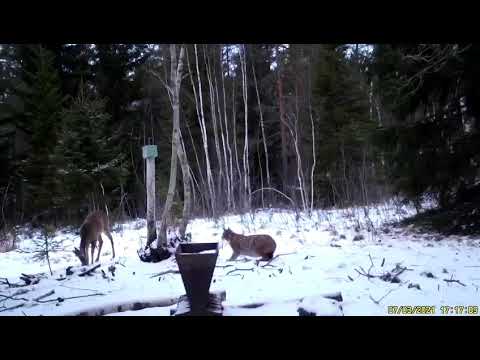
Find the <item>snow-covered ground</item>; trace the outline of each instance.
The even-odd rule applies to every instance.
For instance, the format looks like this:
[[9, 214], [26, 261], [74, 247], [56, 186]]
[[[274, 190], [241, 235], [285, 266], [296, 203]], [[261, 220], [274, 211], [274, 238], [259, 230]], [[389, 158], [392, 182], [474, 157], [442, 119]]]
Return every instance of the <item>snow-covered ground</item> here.
[[[299, 306], [318, 315], [389, 315], [389, 306], [435, 306], [435, 315], [442, 315], [442, 306], [477, 306], [480, 302], [480, 238], [458, 237], [444, 237], [434, 234], [419, 234], [408, 228], [394, 227], [388, 224], [415, 213], [409, 206], [397, 207], [389, 203], [370, 210], [367, 217], [363, 209], [317, 211], [310, 217], [305, 214], [270, 209], [244, 215], [225, 216], [216, 222], [206, 219], [196, 219], [190, 223], [187, 232], [191, 232], [193, 242], [220, 242], [220, 251], [210, 290], [225, 290], [224, 315], [268, 315], [297, 316]], [[51, 254], [51, 264], [54, 275], [50, 276], [47, 263], [32, 261], [32, 239], [41, 235], [22, 236], [17, 250], [0, 254], [0, 315], [69, 315], [106, 305], [113, 309], [124, 303], [158, 301], [163, 298], [173, 304], [176, 298], [185, 293], [180, 274], [172, 272], [161, 276], [151, 276], [157, 273], [169, 270], [178, 270], [174, 257], [159, 263], [145, 263], [140, 261], [137, 252], [146, 242], [146, 225], [143, 219], [116, 226], [113, 235], [117, 257], [112, 262], [110, 241], [104, 241], [101, 265], [91, 276], [77, 276], [82, 268], [72, 251], [79, 243], [79, 236], [72, 232], [60, 231], [55, 234], [55, 240], [63, 240], [63, 250]], [[224, 226], [244, 235], [259, 233], [269, 234], [277, 241], [277, 257], [267, 266], [257, 265], [253, 259], [239, 257], [236, 262], [227, 262], [232, 253], [227, 243], [220, 240]], [[109, 316], [150, 315], [169, 316], [176, 305], [121, 312], [107, 311]], [[20, 273], [29, 274], [45, 273], [38, 284], [15, 288], [4, 284], [6, 277], [10, 283], [24, 283], [19, 279]], [[385, 281], [378, 277], [388, 272], [393, 275], [401, 271], [397, 282]], [[341, 292], [343, 302], [322, 298], [322, 294]], [[67, 266], [73, 266], [74, 275], [65, 276]], [[53, 294], [38, 301], [32, 300], [54, 290]], [[247, 304], [265, 304], [252, 308], [241, 308]], [[13, 310], [1, 311], [19, 304], [25, 304]], [[108, 269], [113, 263], [115, 267], [114, 276]], [[377, 231], [366, 231], [369, 223]], [[60, 296], [64, 301], [55, 301]], [[368, 278], [367, 273], [376, 276]]]

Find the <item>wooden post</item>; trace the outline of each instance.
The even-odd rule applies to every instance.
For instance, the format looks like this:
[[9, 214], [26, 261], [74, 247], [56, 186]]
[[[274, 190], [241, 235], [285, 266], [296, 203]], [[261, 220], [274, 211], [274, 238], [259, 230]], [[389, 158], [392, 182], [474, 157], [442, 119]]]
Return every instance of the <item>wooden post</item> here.
[[147, 199], [147, 247], [154, 241], [155, 241], [157, 236], [156, 231], [155, 201], [155, 158], [158, 156], [157, 147], [156, 145], [148, 145], [143, 147], [143, 157], [146, 161], [146, 177]]

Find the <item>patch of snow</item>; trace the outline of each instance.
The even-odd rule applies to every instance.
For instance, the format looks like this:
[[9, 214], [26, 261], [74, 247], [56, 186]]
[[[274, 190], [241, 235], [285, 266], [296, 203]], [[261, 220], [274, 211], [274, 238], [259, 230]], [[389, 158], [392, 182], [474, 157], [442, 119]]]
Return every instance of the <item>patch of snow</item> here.
[[308, 312], [316, 314], [316, 316], [343, 316], [343, 313], [337, 301], [322, 297], [309, 297], [305, 298], [299, 303], [299, 307], [303, 309]]

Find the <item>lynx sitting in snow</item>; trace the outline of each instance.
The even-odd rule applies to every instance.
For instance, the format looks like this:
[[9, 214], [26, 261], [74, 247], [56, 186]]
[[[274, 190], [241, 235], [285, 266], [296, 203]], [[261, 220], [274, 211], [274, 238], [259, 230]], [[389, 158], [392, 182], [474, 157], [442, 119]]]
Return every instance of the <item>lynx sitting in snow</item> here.
[[260, 257], [263, 261], [271, 260], [276, 249], [276, 244], [273, 238], [268, 235], [254, 235], [246, 236], [234, 233], [231, 229], [226, 229], [223, 233], [222, 238], [228, 241], [233, 251], [233, 253], [229, 261], [235, 260], [240, 255], [255, 257]]

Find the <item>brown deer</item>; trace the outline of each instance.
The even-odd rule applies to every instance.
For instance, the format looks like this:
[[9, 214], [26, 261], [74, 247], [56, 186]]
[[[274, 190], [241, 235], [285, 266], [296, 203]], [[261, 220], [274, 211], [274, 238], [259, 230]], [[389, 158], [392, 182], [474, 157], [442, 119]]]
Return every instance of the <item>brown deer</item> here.
[[233, 253], [229, 261], [233, 261], [240, 255], [255, 257], [261, 257], [261, 260], [266, 261], [271, 260], [276, 249], [276, 243], [272, 237], [268, 235], [252, 235], [246, 236], [234, 233], [231, 229], [225, 229], [221, 238], [227, 240], [233, 251]]
[[91, 263], [93, 263], [94, 253], [97, 243], [99, 244], [98, 254], [95, 262], [98, 262], [101, 252], [103, 242], [101, 234], [104, 232], [111, 242], [113, 255], [111, 259], [115, 258], [114, 242], [110, 232], [110, 224], [107, 215], [101, 211], [94, 211], [87, 216], [80, 228], [80, 235], [81, 239], [80, 244], [80, 250], [75, 248], [74, 252], [84, 266], [89, 264], [89, 258], [88, 249], [91, 248]]

